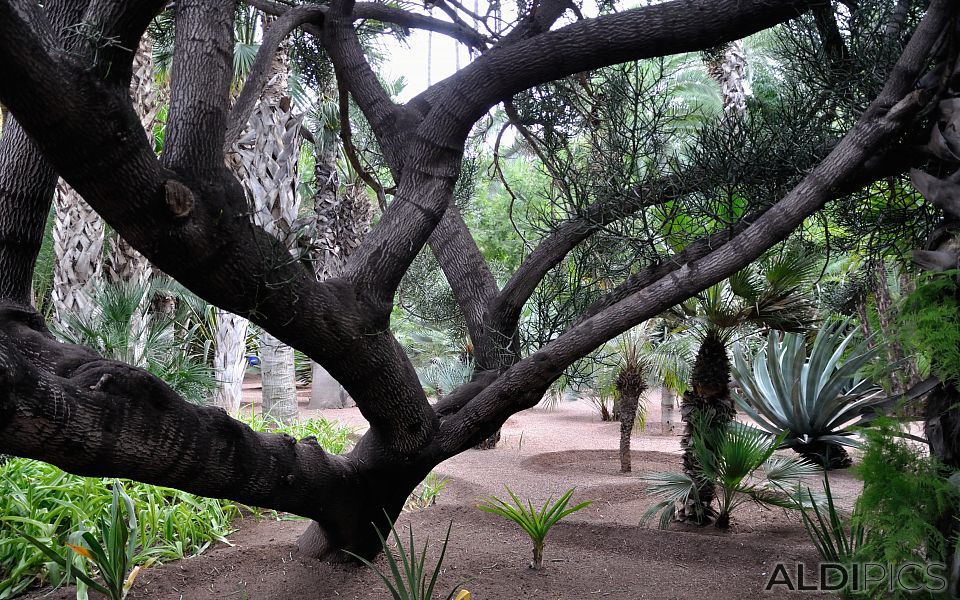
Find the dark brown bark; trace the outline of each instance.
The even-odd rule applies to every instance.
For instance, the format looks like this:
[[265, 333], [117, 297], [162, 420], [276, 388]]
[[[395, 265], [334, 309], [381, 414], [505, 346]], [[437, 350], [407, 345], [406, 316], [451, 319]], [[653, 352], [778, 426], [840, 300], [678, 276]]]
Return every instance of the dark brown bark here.
[[[365, 59], [353, 24], [359, 4], [333, 1], [325, 15], [320, 36], [343, 82], [371, 124], [398, 183], [395, 198], [342, 277], [320, 283], [271, 236], [250, 224], [242, 191], [223, 168], [233, 4], [178, 0], [173, 90], [165, 152], [159, 163], [131, 106], [125, 83], [102, 78], [103, 64], [94, 69], [49, 42], [50, 31], [38, 23], [34, 3], [0, 2], [0, 97], [49, 162], [128, 241], [162, 269], [217, 306], [249, 318], [324, 366], [350, 393], [372, 426], [349, 455], [333, 458], [308, 442], [255, 433], [216, 410], [186, 406], [161, 383], [140, 371], [53, 340], [23, 302], [5, 301], [0, 309], [0, 452], [40, 458], [82, 474], [124, 476], [302, 514], [316, 521], [301, 546], [314, 554], [333, 557], [341, 547], [371, 557], [380, 547], [369, 523], [395, 518], [407, 494], [434, 465], [490, 436], [514, 412], [533, 405], [566, 367], [598, 345], [742, 268], [794, 229], [891, 142], [925, 98], [911, 91], [935, 40], [952, 15], [952, 2], [936, 0], [879, 98], [851, 132], [788, 196], [747, 226], [727, 232], [723, 240], [705, 240], [674, 263], [616, 291], [597, 311], [527, 358], [501, 366], [495, 350], [516, 332], [489, 316], [498, 294], [486, 273], [448, 263], [472, 264], [480, 258], [457, 219], [444, 222], [470, 126], [492, 105], [534, 84], [615, 62], [706, 47], [741, 37], [787, 19], [813, 2], [761, 0], [684, 0], [645, 7], [548, 30], [563, 10], [562, 3], [547, 3], [542, 17], [527, 20], [518, 33], [404, 107], [391, 102]], [[410, 364], [389, 331], [390, 308], [400, 277], [438, 228], [457, 242], [437, 248], [488, 364], [498, 364], [430, 407]], [[123, 36], [139, 39], [140, 17], [115, 20]], [[34, 260], [30, 253], [7, 253], [14, 246], [0, 245], [0, 265]], [[0, 172], [17, 157], [0, 153]], [[44, 211], [22, 198], [17, 204]], [[23, 227], [36, 227], [35, 213]], [[150, 3], [128, 3], [139, 10]]]

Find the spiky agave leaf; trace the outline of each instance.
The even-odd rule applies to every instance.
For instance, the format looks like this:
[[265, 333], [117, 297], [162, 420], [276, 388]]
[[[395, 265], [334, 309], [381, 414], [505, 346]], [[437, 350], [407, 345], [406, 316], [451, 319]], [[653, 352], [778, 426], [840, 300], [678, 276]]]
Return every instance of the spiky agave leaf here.
[[765, 348], [758, 352], [751, 365], [739, 348], [734, 354], [733, 375], [741, 390], [733, 393], [736, 403], [767, 432], [777, 435], [785, 435], [784, 444], [790, 447], [817, 442], [847, 445], [857, 445], [852, 436], [855, 427], [873, 418], [872, 409], [885, 399], [880, 389], [856, 374], [880, 353], [881, 347], [870, 348], [865, 341], [851, 348], [856, 332], [844, 335], [845, 322], [826, 323], [819, 331], [808, 356], [804, 336], [787, 333], [780, 341], [778, 332], [770, 332]]

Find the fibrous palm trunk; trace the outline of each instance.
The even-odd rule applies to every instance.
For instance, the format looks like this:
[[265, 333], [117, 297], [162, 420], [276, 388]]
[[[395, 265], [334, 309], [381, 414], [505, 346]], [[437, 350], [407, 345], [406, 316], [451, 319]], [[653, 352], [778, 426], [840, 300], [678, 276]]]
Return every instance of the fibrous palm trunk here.
[[54, 268], [54, 282], [52, 290], [52, 301], [56, 318], [61, 325], [66, 325], [72, 316], [86, 318], [94, 311], [93, 293], [101, 278], [104, 237], [104, 223], [97, 213], [88, 205], [72, 187], [61, 179], [57, 185], [54, 202], [56, 214], [53, 233], [53, 247], [56, 260]]
[[685, 426], [681, 442], [684, 472], [697, 482], [697, 497], [699, 504], [692, 501], [678, 510], [678, 518], [705, 525], [713, 516], [712, 504], [715, 497], [713, 485], [703, 477], [692, 444], [696, 423], [711, 428], [724, 427], [734, 419], [735, 411], [729, 390], [730, 366], [725, 344], [718, 330], [712, 327], [704, 337], [694, 362], [689, 389], [684, 393], [681, 403], [681, 418]]
[[747, 98], [749, 94], [749, 85], [746, 76], [747, 62], [742, 41], [737, 40], [730, 43], [704, 52], [704, 59], [709, 75], [720, 84], [722, 97], [724, 114], [726, 118], [738, 119], [747, 113]]
[[622, 473], [631, 473], [631, 458], [630, 453], [631, 437], [638, 410], [640, 397], [646, 388], [642, 370], [634, 365], [628, 365], [621, 368], [616, 381], [616, 387], [619, 394], [620, 418], [620, 446], [619, 453]]
[[[358, 183], [342, 186], [337, 171], [337, 146], [334, 140], [328, 138], [316, 163], [314, 204], [316, 216], [316, 237], [314, 243], [314, 261], [317, 277], [321, 281], [342, 275], [347, 259], [358, 247], [369, 230], [372, 213], [371, 204], [362, 186]], [[354, 403], [345, 392], [320, 365], [312, 362], [311, 408], [341, 408], [350, 406]]]
[[[275, 237], [291, 251], [290, 260], [297, 260], [297, 222], [299, 202], [296, 192], [297, 178], [296, 169], [299, 156], [302, 115], [296, 115], [287, 92], [287, 78], [289, 70], [289, 59], [285, 43], [277, 54], [272, 77], [240, 138], [227, 158], [244, 188], [250, 205], [253, 222]], [[293, 349], [263, 331], [260, 339], [261, 369], [263, 380], [263, 412], [282, 421], [291, 421], [297, 417], [296, 382]]]
[[247, 363], [246, 354], [246, 340], [248, 325], [248, 320], [218, 308], [217, 313], [217, 324], [214, 334], [214, 351], [213, 368], [218, 386], [215, 393], [213, 403], [231, 414], [238, 413], [242, 397], [242, 382]]

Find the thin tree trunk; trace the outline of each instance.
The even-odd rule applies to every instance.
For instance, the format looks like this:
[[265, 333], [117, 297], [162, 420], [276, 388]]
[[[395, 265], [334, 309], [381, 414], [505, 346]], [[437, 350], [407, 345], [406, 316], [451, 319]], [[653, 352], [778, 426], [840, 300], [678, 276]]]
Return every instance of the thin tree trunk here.
[[672, 435], [675, 430], [675, 417], [676, 393], [672, 388], [662, 387], [661, 392], [661, 435]]
[[296, 420], [298, 416], [298, 408], [296, 396], [296, 379], [294, 365], [294, 349], [281, 342], [267, 332], [261, 332], [260, 341], [260, 353], [262, 380], [262, 413], [286, 423]]

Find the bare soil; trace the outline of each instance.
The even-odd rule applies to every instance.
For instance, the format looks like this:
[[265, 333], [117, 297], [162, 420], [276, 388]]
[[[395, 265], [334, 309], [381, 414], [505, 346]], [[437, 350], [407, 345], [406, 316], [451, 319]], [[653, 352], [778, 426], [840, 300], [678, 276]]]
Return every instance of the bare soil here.
[[[674, 523], [667, 531], [637, 525], [642, 514], [651, 504], [638, 477], [651, 471], [679, 471], [680, 457], [679, 437], [659, 434], [659, 397], [647, 398], [649, 429], [632, 437], [633, 473], [620, 475], [618, 458], [619, 424], [601, 422], [588, 401], [563, 402], [555, 411], [536, 407], [508, 419], [499, 448], [491, 451], [469, 451], [445, 462], [436, 469], [449, 481], [434, 506], [404, 514], [397, 525], [403, 536], [412, 526], [418, 544], [430, 540], [430, 564], [435, 560], [448, 525], [453, 523], [440, 581], [438, 599], [462, 581], [474, 599], [670, 599], [827, 598], [832, 596], [810, 592], [792, 594], [780, 588], [766, 593], [764, 587], [777, 562], [789, 563], [792, 575], [798, 562], [806, 563], [808, 572], [816, 568], [817, 558], [797, 515], [746, 504], [736, 511], [729, 532]], [[201, 556], [151, 568], [140, 575], [129, 598], [166, 600], [253, 599], [382, 599], [390, 597], [376, 575], [367, 568], [349, 565], [330, 565], [296, 555], [295, 541], [307, 522], [247, 519], [238, 520], [231, 546], [219, 545]], [[485, 496], [505, 494], [504, 485], [536, 504], [576, 486], [574, 501], [591, 500], [593, 504], [556, 525], [548, 537], [543, 571], [529, 570], [530, 541], [516, 525], [474, 508]], [[848, 472], [835, 472], [830, 482], [842, 505], [850, 506], [861, 486]], [[356, 409], [303, 412], [339, 420], [360, 430], [367, 425]], [[30, 598], [72, 599], [72, 588], [34, 593]], [[377, 565], [387, 568], [382, 556]]]

